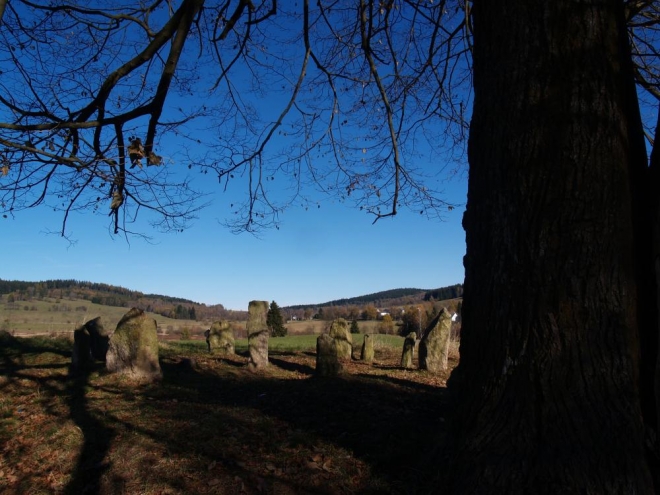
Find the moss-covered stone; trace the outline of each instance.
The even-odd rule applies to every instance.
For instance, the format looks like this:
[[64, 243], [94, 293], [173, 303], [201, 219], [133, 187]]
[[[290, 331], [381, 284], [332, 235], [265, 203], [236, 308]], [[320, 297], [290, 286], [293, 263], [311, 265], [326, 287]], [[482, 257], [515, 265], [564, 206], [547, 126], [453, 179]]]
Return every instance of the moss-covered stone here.
[[110, 338], [108, 351], [106, 357], [106, 366], [108, 371], [126, 374], [134, 378], [153, 380], [158, 379], [162, 376], [159, 360], [157, 333], [157, 325], [155, 320], [149, 317], [140, 309], [132, 308], [119, 322], [115, 331]]
[[368, 363], [372, 363], [374, 359], [374, 342], [372, 334], [365, 334], [361, 351], [361, 358], [364, 362]]
[[337, 341], [336, 343], [337, 349], [337, 357], [341, 360], [351, 360], [353, 348], [352, 345], [352, 335], [350, 332], [350, 326], [347, 320], [340, 318], [333, 321], [329, 332], [329, 336]]
[[269, 305], [267, 301], [250, 301], [248, 309], [248, 319], [246, 324], [246, 328], [248, 336], [248, 343], [249, 359], [248, 364], [249, 368], [255, 371], [268, 367], [268, 353], [269, 331], [267, 325], [267, 316]]
[[248, 312], [248, 317], [246, 325], [246, 329], [248, 336], [252, 333], [260, 332], [265, 329], [267, 329], [267, 316], [269, 305], [267, 301], [255, 301], [249, 301]]
[[322, 334], [317, 339], [316, 375], [320, 377], [327, 377], [336, 376], [344, 371], [342, 363], [338, 356], [338, 340], [329, 336], [328, 334]]
[[452, 322], [451, 315], [445, 307], [429, 325], [425, 331], [420, 344], [419, 353], [420, 369], [424, 369], [434, 373], [447, 369], [448, 365], [448, 357], [450, 338], [451, 324]]
[[416, 341], [416, 336], [415, 332], [410, 332], [404, 340], [401, 362], [401, 367], [405, 369], [413, 369], [414, 350]]
[[226, 354], [235, 354], [235, 340], [231, 324], [225, 320], [221, 320], [213, 323], [208, 331], [207, 343], [211, 353]]

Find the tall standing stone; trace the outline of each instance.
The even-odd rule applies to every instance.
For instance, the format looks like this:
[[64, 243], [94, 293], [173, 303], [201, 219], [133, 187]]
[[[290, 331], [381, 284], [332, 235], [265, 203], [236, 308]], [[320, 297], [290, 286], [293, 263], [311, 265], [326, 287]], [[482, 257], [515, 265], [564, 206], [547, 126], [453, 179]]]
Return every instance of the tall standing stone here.
[[74, 342], [71, 367], [73, 371], [77, 371], [91, 367], [95, 361], [101, 361], [105, 362], [109, 344], [109, 340], [111, 332], [105, 330], [101, 322], [101, 317], [97, 317], [87, 322], [82, 326], [74, 331]]
[[94, 360], [91, 353], [91, 339], [89, 333], [84, 325], [74, 331], [74, 340], [71, 364], [71, 372], [75, 373], [83, 370], [87, 370], [92, 367]]
[[157, 333], [157, 324], [155, 320], [149, 317], [141, 310], [137, 308], [131, 308], [119, 322], [115, 331], [110, 338], [108, 351], [106, 355], [106, 366], [108, 371], [125, 374], [135, 378], [152, 380], [159, 379], [162, 375], [159, 360]]
[[448, 358], [452, 317], [445, 307], [429, 325], [425, 331], [420, 343], [419, 353], [420, 369], [425, 369], [431, 372], [437, 372], [448, 369]]
[[246, 326], [248, 336], [249, 358], [248, 365], [251, 370], [256, 371], [268, 367], [268, 353], [269, 331], [267, 324], [267, 314], [269, 306], [268, 301], [250, 301], [248, 309], [248, 318]]
[[329, 336], [328, 334], [321, 334], [317, 339], [316, 375], [322, 377], [327, 377], [336, 376], [343, 372], [343, 365], [338, 356], [338, 340]]
[[361, 358], [364, 362], [368, 363], [372, 363], [374, 359], [374, 345], [373, 336], [370, 334], [365, 334], [363, 343], [361, 351]]
[[86, 322], [84, 326], [90, 336], [91, 342], [91, 346], [90, 348], [92, 356], [95, 360], [106, 361], [106, 357], [109, 346], [109, 340], [112, 332], [104, 328], [101, 317], [98, 317]]
[[208, 331], [207, 341], [210, 353], [231, 354], [235, 354], [235, 340], [231, 324], [225, 320], [221, 320], [213, 323]]
[[337, 355], [340, 360], [351, 360], [353, 351], [352, 342], [352, 335], [350, 332], [350, 326], [347, 320], [339, 318], [333, 321], [329, 332], [329, 336], [334, 339], [335, 339], [337, 347]]
[[412, 369], [413, 367], [414, 350], [416, 341], [416, 332], [410, 332], [405, 338], [404, 342], [402, 355], [401, 362], [401, 367], [405, 369]]

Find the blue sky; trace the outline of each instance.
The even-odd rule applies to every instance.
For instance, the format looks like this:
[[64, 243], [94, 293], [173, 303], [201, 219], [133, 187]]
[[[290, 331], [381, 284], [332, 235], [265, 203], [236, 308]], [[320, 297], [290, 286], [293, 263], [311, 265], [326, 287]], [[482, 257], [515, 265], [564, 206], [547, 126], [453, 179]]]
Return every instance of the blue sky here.
[[[142, 223], [134, 230], [153, 236], [152, 242], [111, 235], [107, 208], [102, 214], [72, 214], [65, 229], [75, 245], [58, 235], [63, 217], [44, 206], [0, 219], [0, 248], [5, 254], [0, 270], [1, 279], [33, 281], [53, 279], [71, 279], [111, 284], [138, 291], [180, 297], [207, 304], [223, 304], [227, 309], [246, 310], [250, 299], [275, 300], [281, 306], [319, 303], [403, 287], [431, 289], [463, 282], [464, 233], [461, 224], [463, 205], [444, 214], [444, 221], [431, 220], [402, 206], [395, 218], [384, 218], [372, 226], [373, 217], [314, 191], [304, 191], [312, 200], [312, 208], [291, 207], [279, 217], [280, 228], [262, 231], [258, 238], [248, 233], [235, 235], [221, 224], [230, 216], [230, 205], [244, 202], [244, 173], [225, 193], [213, 174], [193, 177], [200, 189], [209, 192], [211, 204], [187, 230], [174, 234], [158, 234]], [[180, 121], [182, 109], [193, 112], [203, 107], [206, 116], [183, 126], [191, 140], [174, 133], [157, 136], [156, 151], [177, 174], [189, 174], [188, 163], [197, 164], [208, 151], [211, 162], [223, 165], [243, 149], [244, 141], [255, 147], [289, 102], [292, 82], [297, 80], [300, 69], [300, 46], [289, 41], [298, 38], [300, 15], [283, 16], [281, 23], [292, 22], [289, 32], [276, 22], [266, 38], [273, 54], [265, 53], [265, 41], [255, 34], [258, 57], [264, 63], [271, 80], [238, 66], [231, 80], [240, 94], [234, 103], [247, 101], [235, 115], [246, 115], [245, 122], [222, 106], [228, 96], [219, 89], [211, 92], [219, 72], [216, 60], [208, 54], [198, 60], [198, 45], [190, 44], [181, 65], [182, 90], [169, 94], [161, 121]], [[308, 84], [297, 98], [307, 120], [314, 113], [311, 127], [300, 127], [302, 116], [287, 116], [264, 152], [263, 163], [277, 169], [281, 155], [290, 158], [304, 148], [289, 141], [296, 135], [326, 135], [329, 120], [335, 121], [333, 139], [340, 137], [343, 144], [327, 156], [327, 143], [310, 148], [309, 156], [317, 175], [337, 151], [359, 179], [368, 176], [381, 186], [387, 175], [370, 167], [391, 154], [390, 147], [383, 147], [382, 105], [373, 86], [367, 91], [358, 77], [351, 86], [346, 78], [340, 85], [340, 105], [334, 106], [327, 90], [319, 91], [312, 64], [307, 70]], [[455, 138], [438, 119], [420, 119], [415, 105], [400, 114], [419, 124], [403, 126], [401, 148], [404, 165], [431, 190], [444, 190], [440, 198], [452, 204], [464, 205], [466, 198], [466, 174], [455, 174], [456, 158], [442, 155]], [[100, 77], [123, 61], [85, 58], [99, 63], [96, 72], [89, 70], [81, 77]], [[279, 178], [266, 187], [274, 189], [274, 200], [287, 199], [287, 181]], [[124, 134], [145, 137], [146, 120], [124, 125]], [[435, 85], [430, 88], [418, 88], [418, 97], [437, 98]], [[119, 88], [112, 101], [123, 111], [126, 103]], [[58, 94], [58, 101], [65, 96], [78, 99], [78, 92]], [[345, 67], [361, 75], [359, 62]], [[65, 47], [71, 42], [68, 34], [59, 40]], [[405, 203], [410, 190], [403, 191], [399, 201]], [[123, 90], [134, 91], [130, 77]], [[87, 88], [87, 80], [69, 82]], [[232, 57], [231, 42], [223, 49]], [[407, 37], [401, 37], [402, 49], [406, 49]], [[282, 49], [290, 51], [290, 57], [283, 57]], [[383, 77], [392, 77], [383, 66]], [[185, 151], [192, 157], [187, 163]], [[15, 68], [8, 64], [7, 73]]]
[[[222, 191], [218, 188], [211, 206], [201, 212], [199, 218], [189, 229], [177, 234], [149, 233], [154, 236], [151, 244], [141, 240], [109, 236], [107, 217], [85, 214], [73, 216], [68, 229], [76, 241], [74, 245], [50, 231], [58, 231], [62, 217], [42, 208], [17, 213], [15, 218], [0, 219], [0, 249], [5, 255], [0, 272], [1, 279], [35, 281], [53, 279], [72, 279], [118, 285], [132, 290], [186, 298], [200, 303], [224, 305], [227, 309], [246, 310], [249, 300], [275, 300], [281, 306], [318, 303], [403, 287], [430, 289], [463, 282], [462, 258], [465, 252], [465, 238], [461, 223], [463, 208], [457, 208], [446, 214], [445, 221], [431, 221], [420, 215], [404, 210], [394, 218], [385, 218], [373, 225], [371, 217], [341, 204], [328, 202], [307, 211], [296, 207], [284, 213], [280, 229], [262, 232], [259, 238], [249, 234], [233, 234], [220, 224], [224, 217]], [[465, 203], [466, 180], [458, 179], [445, 185], [446, 198]]]

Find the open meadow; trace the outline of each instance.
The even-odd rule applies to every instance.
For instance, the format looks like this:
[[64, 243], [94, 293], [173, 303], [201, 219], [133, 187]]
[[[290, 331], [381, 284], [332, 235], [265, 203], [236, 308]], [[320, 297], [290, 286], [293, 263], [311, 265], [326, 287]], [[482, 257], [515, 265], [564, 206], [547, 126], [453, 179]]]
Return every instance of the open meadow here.
[[[51, 298], [47, 297], [41, 300], [34, 299], [30, 301], [4, 302], [0, 305], [0, 330], [8, 331], [16, 336], [61, 335], [71, 335], [75, 329], [94, 318], [101, 317], [104, 325], [113, 330], [129, 308], [97, 304], [81, 299]], [[203, 338], [203, 332], [210, 327], [213, 321], [198, 321], [169, 318], [155, 313], [149, 313], [157, 322], [159, 339], [164, 340], [180, 339], [182, 334], [197, 339]], [[305, 320], [303, 321], [289, 321], [285, 323], [290, 335], [315, 335], [329, 331], [331, 321]], [[377, 333], [378, 321], [358, 321], [361, 333]], [[233, 322], [236, 337], [245, 336], [245, 321]]]
[[[158, 383], [138, 383], [105, 371], [102, 362], [88, 375], [75, 377], [68, 375], [72, 345], [68, 338], [16, 338], [0, 332], [0, 494], [28, 493], [169, 494], [195, 493], [243, 494], [400, 494], [425, 492], [424, 466], [442, 443], [446, 405], [445, 385], [449, 371], [436, 375], [423, 371], [400, 369], [402, 338], [382, 335], [375, 336], [376, 359], [371, 366], [356, 359], [346, 364], [346, 372], [336, 379], [314, 377], [316, 336], [304, 335], [270, 339], [270, 365], [267, 371], [255, 374], [247, 370], [247, 341], [238, 340], [234, 356], [209, 355], [202, 340], [160, 341], [160, 358], [164, 378]], [[450, 369], [457, 365], [457, 345], [452, 343]], [[360, 335], [356, 335], [355, 354], [359, 356]]]
[[[74, 330], [88, 321], [97, 317], [101, 317], [104, 324], [113, 329], [130, 308], [96, 304], [84, 299], [46, 298], [40, 300], [22, 301], [0, 304], [0, 330], [6, 330], [17, 336], [72, 334]], [[159, 336], [177, 336], [184, 328], [193, 333], [204, 333], [203, 324], [195, 321], [174, 319], [153, 313], [148, 313], [157, 321]]]

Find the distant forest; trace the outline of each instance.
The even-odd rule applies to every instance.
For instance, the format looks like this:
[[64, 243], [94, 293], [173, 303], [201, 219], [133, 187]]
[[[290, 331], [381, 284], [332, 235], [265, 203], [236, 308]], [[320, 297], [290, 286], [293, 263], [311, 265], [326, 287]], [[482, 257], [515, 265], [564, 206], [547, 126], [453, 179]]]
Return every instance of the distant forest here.
[[319, 304], [290, 306], [286, 309], [303, 309], [315, 307], [363, 305], [373, 304], [377, 306], [404, 305], [413, 303], [419, 301], [438, 301], [461, 298], [463, 294], [463, 284], [456, 284], [454, 285], [431, 290], [415, 288], [405, 288], [393, 289], [351, 298], [345, 298], [331, 301]]
[[[96, 304], [119, 307], [135, 307], [171, 318], [202, 321], [224, 319], [232, 321], [242, 320], [246, 318], [248, 312], [227, 310], [220, 304], [209, 306], [186, 299], [164, 295], [148, 294], [108, 284], [71, 280], [51, 280], [35, 282], [0, 280], [0, 295], [6, 295], [14, 301], [25, 301], [48, 298], [61, 299], [82, 299]], [[375, 315], [375, 308], [392, 308], [461, 298], [463, 293], [463, 284], [456, 284], [451, 286], [430, 290], [411, 288], [394, 289], [356, 297], [336, 300], [318, 304], [290, 306], [281, 308], [290, 317], [301, 319], [346, 317], [352, 319], [359, 317], [369, 319], [366, 315]]]
[[50, 280], [35, 282], [0, 280], [0, 294], [10, 294], [14, 300], [25, 300], [50, 298], [61, 299], [80, 299], [89, 301], [96, 304], [118, 307], [137, 307], [146, 311], [162, 315], [170, 318], [192, 320], [215, 319], [241, 319], [245, 313], [226, 310], [221, 304], [208, 306], [187, 299], [155, 294], [146, 294], [121, 287], [107, 284], [73, 280]]

